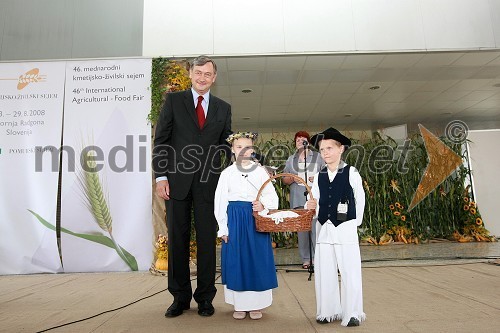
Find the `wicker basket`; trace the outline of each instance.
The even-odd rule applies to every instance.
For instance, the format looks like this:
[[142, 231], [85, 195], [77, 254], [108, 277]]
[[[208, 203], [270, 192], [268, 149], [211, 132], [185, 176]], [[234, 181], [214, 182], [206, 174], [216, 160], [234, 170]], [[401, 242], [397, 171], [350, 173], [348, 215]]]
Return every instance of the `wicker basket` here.
[[[289, 217], [285, 218], [277, 225], [272, 218], [260, 216], [257, 211], [253, 213], [255, 218], [256, 228], [257, 232], [282, 232], [286, 231], [290, 232], [303, 231], [307, 231], [311, 230], [311, 222], [315, 214], [315, 210], [301, 209], [284, 209], [287, 211], [292, 211], [300, 215], [296, 217]], [[292, 177], [296, 182], [304, 184], [311, 198], [313, 198], [311, 190], [307, 183], [299, 177], [293, 174], [287, 173], [282, 173], [270, 177], [261, 187], [257, 195], [256, 200], [259, 200], [261, 194], [266, 185], [274, 179], [281, 177]], [[270, 210], [269, 213], [273, 213], [281, 210]]]

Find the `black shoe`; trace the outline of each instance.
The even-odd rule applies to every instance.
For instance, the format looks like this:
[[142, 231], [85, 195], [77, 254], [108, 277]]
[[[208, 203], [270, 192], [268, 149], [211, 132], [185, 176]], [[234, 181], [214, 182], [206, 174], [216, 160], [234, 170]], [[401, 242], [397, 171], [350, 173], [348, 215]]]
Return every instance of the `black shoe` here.
[[201, 316], [211, 316], [213, 315], [215, 311], [211, 301], [200, 301], [202, 302], [198, 303], [198, 314]]
[[347, 325], [347, 327], [352, 327], [359, 326], [360, 324], [359, 320], [357, 318], [353, 317], [351, 317]]
[[169, 307], [165, 313], [165, 317], [176, 317], [182, 314], [184, 310], [186, 310], [190, 309], [190, 304], [188, 303], [183, 302], [179, 301], [174, 301], [170, 307]]
[[322, 324], [326, 324], [330, 322], [325, 318], [323, 319], [316, 319], [317, 323]]

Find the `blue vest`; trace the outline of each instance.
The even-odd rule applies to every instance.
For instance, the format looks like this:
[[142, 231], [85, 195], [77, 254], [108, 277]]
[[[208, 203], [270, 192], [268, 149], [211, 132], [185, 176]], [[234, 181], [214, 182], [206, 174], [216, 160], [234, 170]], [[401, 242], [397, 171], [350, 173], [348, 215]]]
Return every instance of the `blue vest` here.
[[[343, 169], [339, 169], [335, 177], [331, 183], [329, 180], [328, 173], [326, 165], [321, 171], [318, 176], [318, 184], [320, 193], [318, 221], [323, 225], [328, 219], [336, 226], [337, 226], [346, 221], [356, 218], [355, 200], [353, 190], [349, 182], [349, 174], [350, 166], [346, 165]], [[348, 203], [347, 217], [345, 221], [337, 221], [337, 209], [338, 205], [341, 201], [344, 203]]]

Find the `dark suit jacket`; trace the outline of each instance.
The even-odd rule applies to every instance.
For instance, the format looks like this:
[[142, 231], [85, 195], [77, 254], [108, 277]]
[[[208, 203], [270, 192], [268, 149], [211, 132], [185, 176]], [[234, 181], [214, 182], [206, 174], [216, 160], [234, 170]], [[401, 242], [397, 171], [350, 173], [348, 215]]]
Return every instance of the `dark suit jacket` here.
[[215, 190], [222, 167], [221, 165], [220, 152], [228, 149], [227, 137], [231, 134], [231, 106], [226, 102], [210, 94], [208, 111], [206, 120], [202, 129], [199, 128], [191, 89], [185, 91], [169, 93], [161, 111], [155, 134], [153, 153], [153, 166], [156, 177], [167, 176], [169, 181], [170, 189], [170, 197], [181, 201], [187, 196], [195, 175], [198, 171], [200, 178], [199, 189], [204, 192], [205, 198], [209, 201], [213, 201]]

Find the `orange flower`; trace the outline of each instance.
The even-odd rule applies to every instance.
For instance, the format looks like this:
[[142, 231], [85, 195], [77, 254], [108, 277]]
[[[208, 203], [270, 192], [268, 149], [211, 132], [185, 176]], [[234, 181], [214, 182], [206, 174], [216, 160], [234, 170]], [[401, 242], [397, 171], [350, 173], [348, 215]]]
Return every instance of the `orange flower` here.
[[470, 211], [471, 214], [475, 215], [476, 213], [476, 209], [472, 207], [471, 207], [469, 211]]
[[397, 208], [402, 209], [402, 205], [398, 202], [396, 202], [395, 205]]
[[470, 205], [464, 205], [463, 209], [465, 210], [463, 211], [468, 211], [470, 207], [468, 206]]
[[477, 218], [476, 219], [476, 225], [482, 225], [483, 222], [481, 218], [479, 217]]
[[406, 221], [406, 216], [404, 215], [402, 215], [401, 218], [402, 221]]
[[400, 216], [402, 214], [398, 211], [394, 211], [394, 215], [396, 216]]
[[476, 202], [472, 201], [470, 201], [470, 206], [472, 207], [476, 207]]
[[468, 197], [464, 197], [463, 199], [465, 202], [469, 202], [469, 198]]
[[395, 209], [394, 205], [391, 204], [389, 207], [392, 211], [393, 210]]

